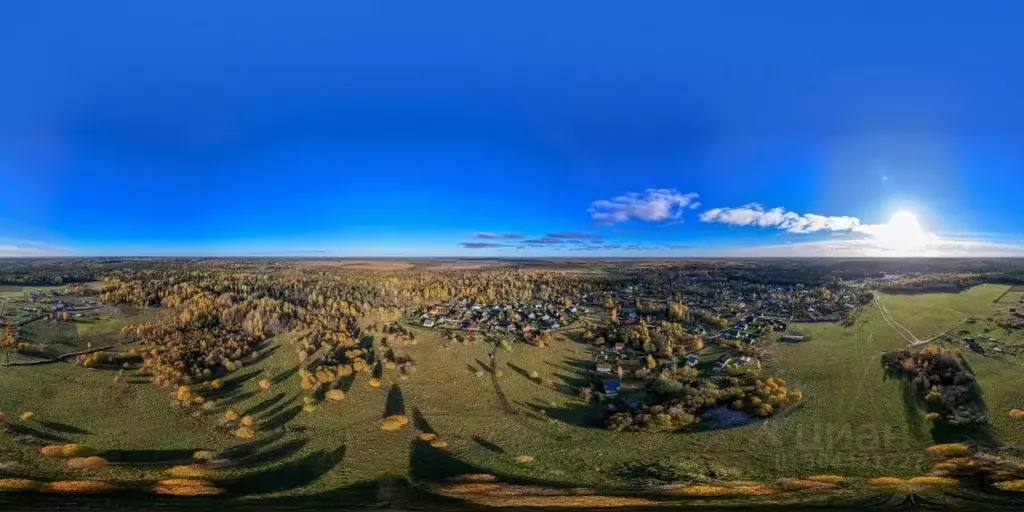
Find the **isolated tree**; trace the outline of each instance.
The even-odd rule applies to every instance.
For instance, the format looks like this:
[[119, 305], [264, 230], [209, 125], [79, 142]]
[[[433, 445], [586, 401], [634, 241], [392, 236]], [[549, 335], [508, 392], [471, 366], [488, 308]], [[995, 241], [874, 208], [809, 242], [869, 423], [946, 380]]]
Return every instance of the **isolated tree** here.
[[9, 323], [5, 326], [2, 338], [0, 338], [0, 349], [3, 353], [5, 358], [5, 364], [10, 364], [10, 360], [11, 354], [17, 350], [17, 341], [18, 335], [16, 326], [12, 323]]

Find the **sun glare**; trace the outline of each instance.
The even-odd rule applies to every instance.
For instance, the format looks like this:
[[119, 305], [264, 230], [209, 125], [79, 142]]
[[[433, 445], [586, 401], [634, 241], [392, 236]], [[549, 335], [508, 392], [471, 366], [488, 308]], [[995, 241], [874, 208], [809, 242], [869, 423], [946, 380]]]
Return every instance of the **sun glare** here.
[[916, 214], [906, 210], [901, 210], [894, 213], [887, 224], [881, 225], [874, 234], [876, 244], [895, 255], [902, 253], [907, 255], [924, 249], [934, 237], [925, 232], [919, 222]]

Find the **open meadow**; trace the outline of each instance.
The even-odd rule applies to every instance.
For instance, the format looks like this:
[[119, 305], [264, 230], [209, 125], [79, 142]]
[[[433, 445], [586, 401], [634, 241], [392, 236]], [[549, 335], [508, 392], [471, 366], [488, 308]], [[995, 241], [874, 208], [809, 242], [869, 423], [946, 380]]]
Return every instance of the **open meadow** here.
[[[721, 428], [708, 421], [677, 432], [616, 432], [605, 429], [599, 409], [579, 397], [592, 376], [595, 347], [557, 334], [545, 348], [517, 341], [497, 345], [480, 337], [462, 342], [446, 339], [436, 330], [413, 327], [414, 340], [392, 339], [388, 350], [415, 363], [415, 371], [401, 372], [387, 365], [340, 379], [337, 396], [312, 400], [302, 387], [304, 364], [296, 352], [308, 334], [300, 330], [266, 339], [214, 388], [202, 387], [203, 406], [181, 406], [181, 389], [153, 386], [145, 376], [110, 368], [85, 368], [68, 362], [0, 368], [0, 408], [7, 416], [7, 434], [0, 438], [0, 466], [7, 473], [35, 480], [100, 480], [131, 492], [173, 477], [201, 479], [219, 493], [251, 500], [303, 496], [324, 503], [398, 503], [428, 493], [483, 503], [478, 495], [465, 496], [435, 485], [459, 474], [494, 474], [504, 482], [539, 484], [544, 488], [587, 487], [622, 496], [672, 480], [690, 485], [755, 487], [739, 494], [768, 504], [872, 497], [871, 478], [906, 479], [928, 474], [935, 461], [925, 450], [940, 440], [925, 419], [908, 381], [887, 378], [879, 356], [907, 344], [883, 319], [880, 310], [870, 303], [856, 311], [850, 323], [800, 323], [792, 327], [807, 339], [793, 344], [769, 340], [762, 373], [781, 378], [804, 394], [804, 400], [767, 419], [751, 419]], [[938, 333], [969, 317], [985, 318], [1006, 306], [992, 302], [1006, 287], [985, 284], [957, 294], [882, 295], [893, 317], [916, 334]], [[1024, 381], [1024, 368], [1013, 360], [967, 354], [989, 410], [988, 441], [1003, 445], [1024, 444], [1024, 421], [1008, 416], [1009, 409], [1024, 407], [1018, 383]], [[160, 319], [159, 309], [133, 309], [127, 314], [98, 315], [89, 321], [60, 324], [40, 319], [24, 326], [29, 339], [59, 338], [62, 349], [80, 348], [83, 341], [118, 332], [122, 326]], [[108, 463], [95, 467], [71, 467], [65, 459], [39, 455], [40, 445], [75, 443], [93, 448]], [[787, 488], [779, 482], [803, 481], [817, 474], [848, 483], [818, 488]], [[722, 350], [712, 344], [703, 350], [704, 361], [713, 361]], [[239, 435], [238, 418], [248, 418], [253, 434]], [[677, 503], [679, 495], [630, 505]], [[643, 398], [644, 389], [624, 389], [623, 394]], [[399, 425], [384, 420], [396, 415], [406, 419]], [[497, 500], [487, 504], [510, 505], [523, 502]], [[601, 320], [594, 314], [584, 325]], [[28, 410], [33, 418], [18, 418]]]

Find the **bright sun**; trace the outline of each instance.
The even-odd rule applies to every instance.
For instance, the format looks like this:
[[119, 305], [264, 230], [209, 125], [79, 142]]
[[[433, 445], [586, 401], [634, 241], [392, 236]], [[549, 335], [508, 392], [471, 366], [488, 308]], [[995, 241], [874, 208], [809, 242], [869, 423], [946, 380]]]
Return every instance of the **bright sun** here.
[[926, 233], [921, 226], [915, 213], [905, 210], [894, 212], [887, 224], [879, 225], [874, 234], [876, 244], [888, 251], [893, 255], [910, 254], [921, 250], [934, 240], [934, 236]]
[[904, 210], [894, 212], [888, 223], [889, 229], [893, 235], [901, 236], [918, 237], [925, 234], [919, 223], [915, 213]]

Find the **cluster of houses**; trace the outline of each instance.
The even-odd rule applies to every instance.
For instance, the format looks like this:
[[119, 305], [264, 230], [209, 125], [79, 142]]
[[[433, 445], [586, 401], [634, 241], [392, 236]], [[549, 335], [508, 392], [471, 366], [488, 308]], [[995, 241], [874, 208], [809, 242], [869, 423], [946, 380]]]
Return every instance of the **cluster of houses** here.
[[445, 305], [435, 305], [413, 311], [418, 315], [417, 322], [421, 327], [471, 331], [493, 331], [528, 334], [532, 332], [549, 331], [555, 330], [576, 320], [578, 316], [587, 312], [585, 307], [573, 305], [566, 307], [558, 303], [538, 300], [496, 304], [476, 303], [465, 300], [458, 300]]

